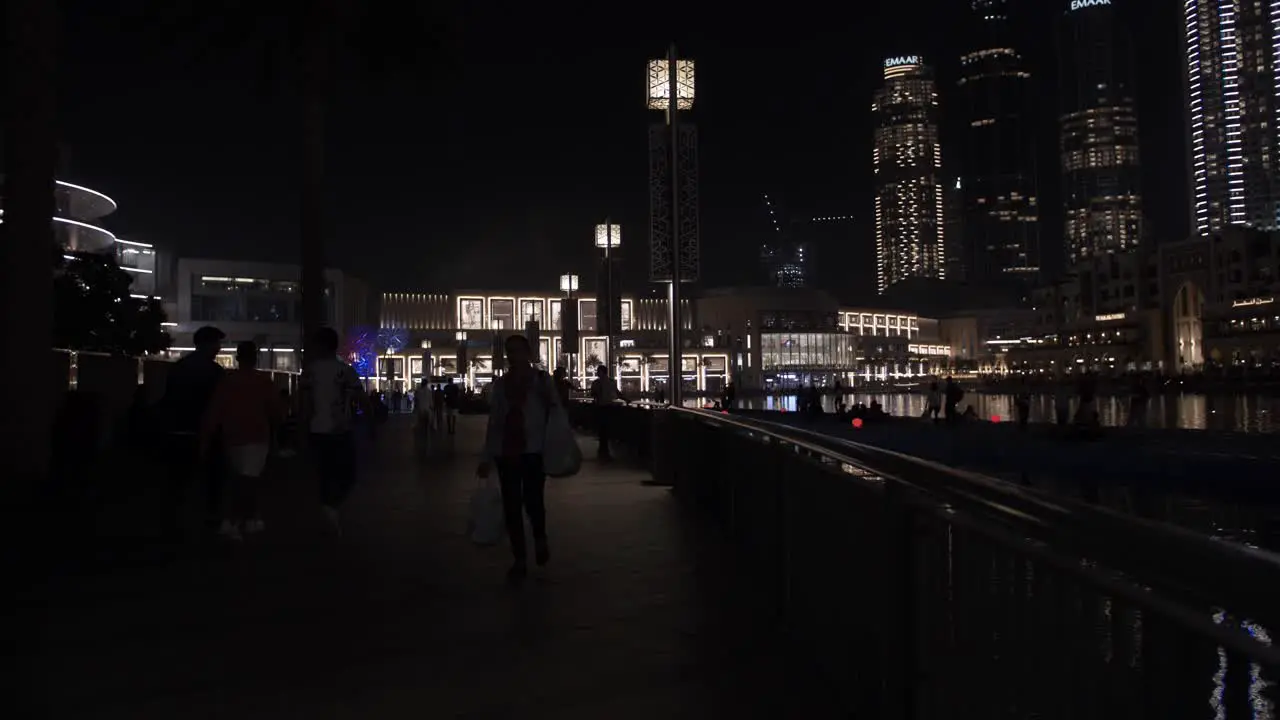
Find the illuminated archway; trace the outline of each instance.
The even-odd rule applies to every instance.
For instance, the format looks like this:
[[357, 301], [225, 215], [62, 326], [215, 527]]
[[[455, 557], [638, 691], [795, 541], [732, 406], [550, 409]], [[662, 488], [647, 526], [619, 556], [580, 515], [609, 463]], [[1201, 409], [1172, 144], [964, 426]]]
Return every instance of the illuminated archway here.
[[1174, 359], [1179, 370], [1199, 370], [1204, 364], [1202, 311], [1204, 300], [1203, 292], [1193, 283], [1189, 281], [1183, 283], [1174, 296], [1172, 311]]

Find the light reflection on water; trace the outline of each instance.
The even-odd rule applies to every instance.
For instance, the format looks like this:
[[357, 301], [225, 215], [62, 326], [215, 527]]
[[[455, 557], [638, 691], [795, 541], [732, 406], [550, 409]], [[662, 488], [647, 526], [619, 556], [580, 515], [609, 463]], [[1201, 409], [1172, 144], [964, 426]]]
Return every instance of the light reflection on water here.
[[[1250, 663], [1248, 695], [1253, 717], [1257, 720], [1272, 720], [1275, 716], [1275, 706], [1268, 696], [1268, 691], [1274, 683], [1263, 676], [1263, 668], [1257, 663]], [[1227, 715], [1226, 690], [1226, 680], [1229, 669], [1229, 657], [1224, 647], [1217, 647], [1218, 665], [1213, 677], [1214, 684], [1209, 701], [1210, 706], [1214, 711], [1216, 719], [1225, 719]], [[1270, 637], [1265, 629], [1249, 621], [1230, 621], [1239, 623], [1241, 627], [1253, 637], [1266, 646], [1271, 646]], [[1229, 620], [1225, 611], [1218, 610], [1213, 617], [1213, 621], [1219, 625]]]
[[[1220, 430], [1265, 433], [1280, 432], [1280, 397], [1253, 395], [1217, 395], [1186, 394], [1152, 397], [1148, 403], [1145, 416], [1146, 427]], [[887, 393], [883, 394], [851, 394], [844, 397], [846, 404], [880, 402], [888, 413], [895, 416], [918, 417], [925, 413], [926, 395], [918, 393]], [[972, 405], [978, 416], [987, 419], [997, 417], [1005, 421], [1014, 418], [1014, 396], [1007, 394], [989, 394], [967, 393], [959, 407]], [[1121, 396], [1103, 396], [1097, 401], [1101, 423], [1106, 426], [1121, 426], [1129, 421], [1130, 409], [1129, 398]], [[739, 401], [745, 408], [793, 411], [797, 410], [797, 398], [793, 396], [771, 397], [745, 398]], [[1030, 422], [1054, 422], [1054, 398], [1049, 395], [1032, 395]], [[823, 406], [829, 412], [836, 410], [836, 397], [823, 396]], [[697, 405], [700, 401], [688, 401], [688, 405]]]

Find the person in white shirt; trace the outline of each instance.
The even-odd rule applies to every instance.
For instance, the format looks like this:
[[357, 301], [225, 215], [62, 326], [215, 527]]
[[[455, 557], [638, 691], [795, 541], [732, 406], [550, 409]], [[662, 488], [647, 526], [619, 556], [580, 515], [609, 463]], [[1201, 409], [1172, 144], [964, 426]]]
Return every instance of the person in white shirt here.
[[321, 328], [316, 332], [300, 379], [303, 419], [307, 424], [309, 450], [316, 469], [321, 503], [327, 517], [336, 532], [339, 528], [339, 508], [349, 494], [355, 482], [356, 458], [352, 432], [354, 405], [361, 405], [367, 417], [371, 417], [368, 399], [353, 368], [337, 358], [338, 334], [331, 328]]
[[535, 544], [535, 559], [538, 565], [545, 565], [550, 557], [547, 538], [544, 490], [546, 477], [543, 464], [543, 456], [548, 415], [559, 403], [559, 397], [549, 375], [531, 366], [532, 348], [524, 335], [511, 335], [504, 342], [509, 371], [493, 382], [490, 397], [490, 411], [483, 454], [477, 473], [482, 478], [487, 478], [493, 465], [497, 468], [508, 535], [514, 559], [509, 575], [514, 581], [523, 578], [527, 572], [527, 549], [522, 516], [527, 512]]

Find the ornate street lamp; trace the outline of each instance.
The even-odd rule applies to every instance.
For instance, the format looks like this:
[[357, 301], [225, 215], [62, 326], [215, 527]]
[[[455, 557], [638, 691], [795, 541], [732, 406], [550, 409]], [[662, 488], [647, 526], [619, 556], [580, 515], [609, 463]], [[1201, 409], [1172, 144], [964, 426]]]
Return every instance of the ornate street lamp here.
[[601, 315], [605, 318], [601, 328], [606, 339], [606, 357], [602, 359], [606, 365], [611, 365], [613, 357], [613, 337], [620, 328], [615, 327], [615, 306], [618, 302], [613, 287], [611, 250], [621, 245], [621, 225], [611, 223], [606, 218], [606, 223], [595, 225], [595, 246], [603, 250], [604, 273], [604, 295], [603, 299], [604, 313], [597, 313], [598, 319]]
[[666, 59], [650, 60], [648, 64], [647, 109], [665, 111], [669, 132], [669, 149], [671, 156], [668, 165], [670, 176], [669, 183], [672, 196], [670, 202], [670, 234], [669, 343], [669, 364], [668, 397], [674, 407], [681, 403], [682, 375], [681, 311], [680, 304], [681, 245], [679, 212], [680, 194], [679, 112], [691, 110], [694, 104], [695, 92], [695, 61], [678, 59], [675, 46], [671, 44]]

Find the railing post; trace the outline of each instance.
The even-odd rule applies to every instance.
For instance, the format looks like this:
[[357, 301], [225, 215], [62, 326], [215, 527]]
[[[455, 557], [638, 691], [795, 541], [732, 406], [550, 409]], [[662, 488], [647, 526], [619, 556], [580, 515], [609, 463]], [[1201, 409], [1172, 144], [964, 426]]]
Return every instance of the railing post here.
[[916, 684], [918, 664], [916, 654], [919, 648], [916, 576], [916, 543], [915, 520], [905, 496], [907, 492], [894, 482], [885, 483], [883, 517], [884, 549], [883, 598], [886, 621], [881, 639], [884, 677], [880, 717], [906, 720], [916, 716]]
[[674, 426], [677, 421], [673, 410], [654, 410], [650, 413], [651, 419], [652, 466], [653, 483], [659, 485], [672, 486], [677, 495], [682, 495], [684, 491], [676, 481], [676, 464], [678, 460], [678, 450], [675, 446], [675, 437]]

